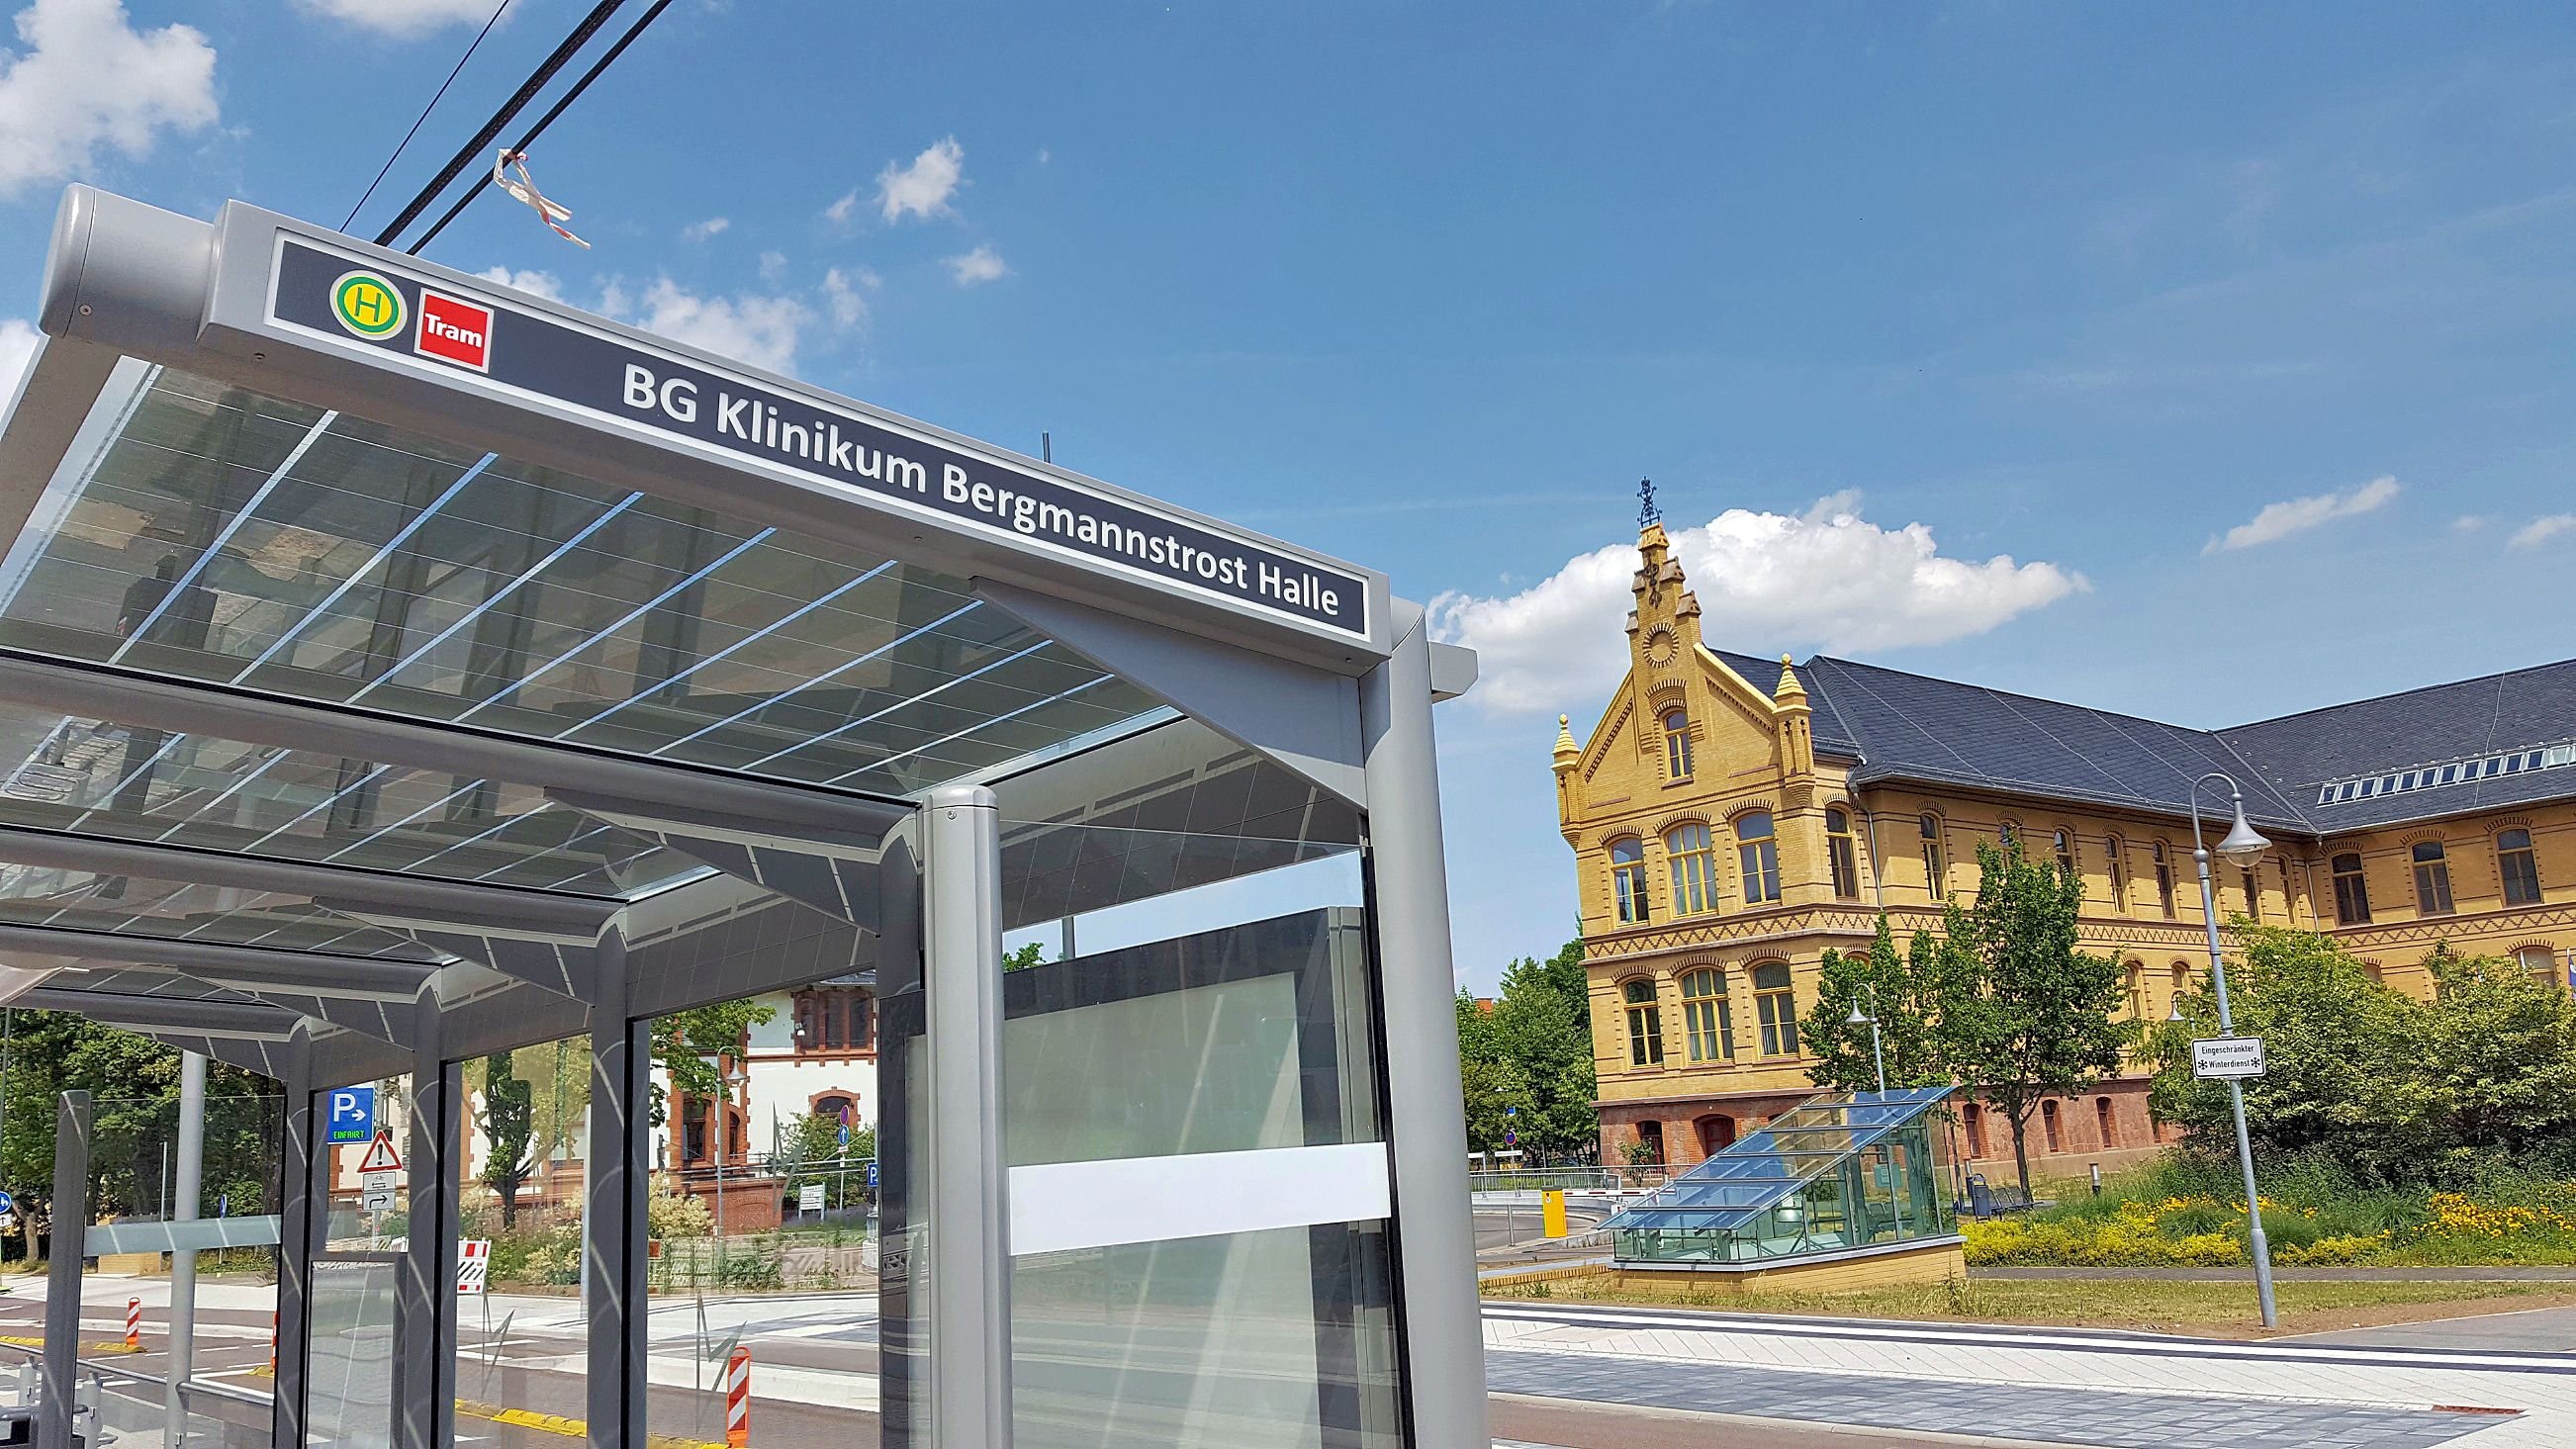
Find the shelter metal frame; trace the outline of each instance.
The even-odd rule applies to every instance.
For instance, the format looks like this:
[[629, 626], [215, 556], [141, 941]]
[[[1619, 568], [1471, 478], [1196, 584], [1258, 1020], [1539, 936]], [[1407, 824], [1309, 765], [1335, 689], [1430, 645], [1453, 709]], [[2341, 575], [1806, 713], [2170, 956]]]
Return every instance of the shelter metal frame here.
[[[1115, 739], [1186, 717], [1358, 814], [1362, 832], [1386, 1114], [1383, 1145], [1408, 1443], [1459, 1449], [1489, 1440], [1466, 1189], [1432, 705], [1472, 685], [1473, 655], [1430, 640], [1424, 615], [1376, 574], [996, 448], [237, 202], [208, 224], [77, 186], [61, 207], [40, 317], [46, 337], [0, 432], [0, 538], [36, 536], [75, 459], [102, 449], [133, 416], [101, 406], [123, 368], [165, 368], [327, 411], [122, 641], [99, 657], [0, 642], [0, 706], [106, 721], [161, 740], [119, 790], [192, 734], [271, 751], [220, 802], [297, 750], [392, 768], [528, 787], [554, 808], [698, 862], [695, 875], [620, 897], [104, 834], [70, 823], [0, 821], [0, 866], [286, 895], [393, 936], [404, 955], [360, 956], [34, 922], [0, 922], [0, 959], [20, 1005], [85, 1012], [284, 1083], [276, 1442], [307, 1442], [315, 1249], [328, 1199], [313, 1099], [330, 1087], [406, 1076], [412, 1099], [410, 1233], [399, 1263], [397, 1449], [451, 1445], [459, 1062], [530, 1043], [587, 1035], [592, 1108], [585, 1251], [590, 1441], [636, 1442], [644, 1426], [644, 1108], [653, 1016], [857, 970], [902, 965], [928, 998], [928, 1212], [941, 1244], [928, 1375], [942, 1449], [1009, 1444], [1009, 1182], [999, 1129], [1001, 824], [1017, 798], [1053, 799], [1086, 762], [1070, 739], [909, 792], [779, 777], [779, 759], [1002, 668], [1059, 650], [1159, 703]], [[625, 500], [553, 537], [501, 592], [517, 588], [644, 498], [721, 513], [755, 529], [610, 625], [619, 629], [787, 529], [830, 546], [923, 567], [966, 581], [968, 601], [875, 653], [980, 609], [1040, 632], [1041, 642], [734, 768], [515, 732], [479, 714], [501, 694], [439, 719], [384, 698], [303, 699], [267, 686], [261, 671], [352, 590], [354, 573], [230, 677], [189, 677], [137, 643], [185, 608], [201, 572], [343, 412], [482, 455], [364, 565], [376, 569], [501, 457], [613, 481]], [[521, 337], [624, 362], [630, 404], [637, 370], [709, 380], [840, 421], [942, 458], [943, 489], [986, 478], [1233, 550], [1257, 570], [1307, 571], [1306, 588], [1221, 590], [1179, 568], [1161, 573], [895, 492], [841, 486], [804, 463], [508, 382], [497, 370], [296, 319], [295, 256], [320, 256], [420, 304], [430, 294], [484, 310], [487, 348]], [[77, 1314], [79, 1257], [57, 1244], [52, 1309]], [[1098, 679], [970, 720], [969, 734], [1082, 693]], [[49, 1332], [46, 1384], [64, 1386], [75, 1333]], [[87, 1103], [64, 1102], [66, 1153], [86, 1140]], [[475, 621], [498, 593], [403, 658], [406, 666]], [[774, 710], [784, 695], [752, 702], [686, 739]], [[870, 768], [946, 747], [937, 735]], [[1322, 579], [1356, 596], [1318, 607]]]

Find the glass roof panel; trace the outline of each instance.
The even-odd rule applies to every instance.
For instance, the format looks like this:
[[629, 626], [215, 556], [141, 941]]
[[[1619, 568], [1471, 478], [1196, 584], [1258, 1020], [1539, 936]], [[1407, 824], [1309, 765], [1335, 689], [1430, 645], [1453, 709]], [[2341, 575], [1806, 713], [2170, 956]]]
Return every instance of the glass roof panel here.
[[303, 897], [131, 877], [0, 865], [0, 923], [292, 950], [312, 950], [435, 964], [436, 954], [401, 935], [319, 908]]
[[131, 395], [100, 400], [122, 419], [93, 454], [66, 459], [0, 581], [0, 645], [325, 703], [354, 703], [403, 715], [869, 793], [912, 794], [1154, 711], [1155, 702], [975, 597], [954, 577], [193, 376], [158, 367], [119, 372]]
[[169, 734], [102, 720], [0, 707], [0, 824], [580, 894], [632, 898], [705, 873], [704, 868], [652, 842], [553, 804], [536, 788], [391, 767], [201, 735]]

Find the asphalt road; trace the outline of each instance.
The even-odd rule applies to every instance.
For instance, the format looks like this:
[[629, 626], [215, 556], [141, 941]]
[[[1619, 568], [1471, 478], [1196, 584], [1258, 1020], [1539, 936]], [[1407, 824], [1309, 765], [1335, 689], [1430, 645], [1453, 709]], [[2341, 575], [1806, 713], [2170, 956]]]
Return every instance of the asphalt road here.
[[2576, 1354], [2576, 1307], [2555, 1307], [2299, 1336], [2284, 1340], [2314, 1344]]

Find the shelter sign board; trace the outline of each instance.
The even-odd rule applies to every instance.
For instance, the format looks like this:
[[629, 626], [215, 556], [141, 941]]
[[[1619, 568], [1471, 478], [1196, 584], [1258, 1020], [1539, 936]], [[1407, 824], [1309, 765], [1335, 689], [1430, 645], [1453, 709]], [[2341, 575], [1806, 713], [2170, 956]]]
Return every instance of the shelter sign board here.
[[2195, 1077], [2201, 1079], [2237, 1079], [2258, 1078], [2264, 1075], [2265, 1067], [2262, 1040], [2257, 1037], [2197, 1039], [2193, 1043], [2193, 1061]]
[[381, 261], [280, 231], [270, 281], [267, 323], [461, 386], [550, 403], [668, 440], [680, 440], [995, 538], [1140, 577], [1350, 643], [1371, 641], [1370, 581], [1356, 572], [1050, 470], [1040, 471], [792, 389], [747, 377], [559, 315], [410, 275]]

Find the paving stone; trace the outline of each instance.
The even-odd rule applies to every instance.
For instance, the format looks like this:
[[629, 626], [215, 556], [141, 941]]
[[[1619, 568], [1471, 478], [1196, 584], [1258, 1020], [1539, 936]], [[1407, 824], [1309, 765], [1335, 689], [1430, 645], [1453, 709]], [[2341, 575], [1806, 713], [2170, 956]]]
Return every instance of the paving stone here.
[[1494, 1391], [1883, 1429], [1996, 1436], [2101, 1449], [2431, 1449], [2498, 1423], [2494, 1417], [2402, 1409], [2021, 1385], [1958, 1384], [1716, 1364], [1628, 1359], [1498, 1349], [1487, 1352], [1488, 1384]]

